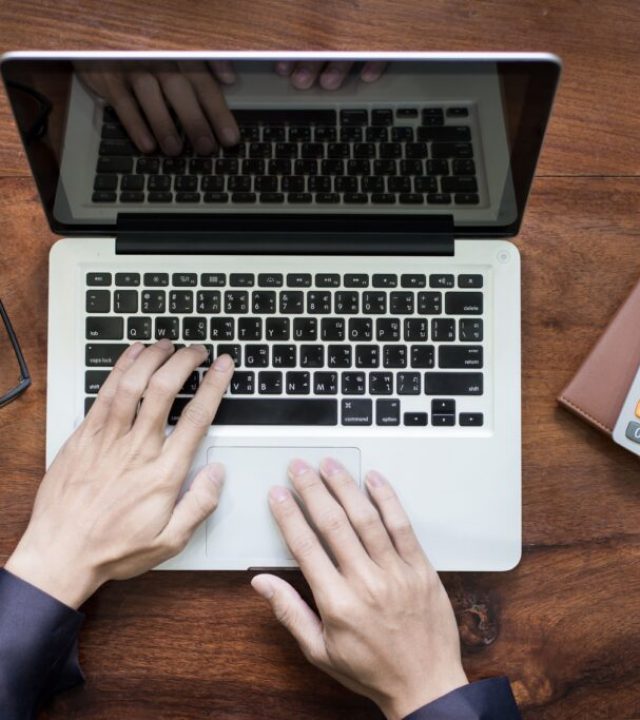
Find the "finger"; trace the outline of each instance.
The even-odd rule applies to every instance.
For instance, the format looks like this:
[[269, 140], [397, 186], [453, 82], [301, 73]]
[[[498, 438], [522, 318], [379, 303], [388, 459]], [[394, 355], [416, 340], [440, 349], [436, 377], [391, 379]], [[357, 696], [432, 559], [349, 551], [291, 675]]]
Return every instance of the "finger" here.
[[309, 525], [300, 508], [287, 488], [277, 486], [270, 489], [268, 498], [271, 511], [288, 547], [310, 586], [317, 600], [325, 592], [324, 588], [332, 588], [341, 581], [340, 576], [335, 566], [320, 543], [315, 533]]
[[129, 431], [134, 423], [140, 401], [151, 377], [156, 371], [173, 353], [173, 345], [167, 340], [163, 340], [147, 348], [142, 352], [137, 360], [119, 379], [111, 405], [107, 422], [111, 436], [119, 437]]
[[165, 446], [166, 454], [178, 468], [188, 465], [202, 439], [210, 428], [222, 398], [228, 386], [234, 371], [234, 363], [231, 357], [225, 354], [217, 357], [213, 365], [206, 373], [194, 397], [184, 408], [174, 431], [167, 439]]
[[362, 569], [371, 562], [347, 517], [343, 508], [330, 493], [316, 472], [302, 460], [296, 459], [289, 465], [289, 475], [294, 488], [300, 496], [309, 515], [320, 535], [334, 555], [339, 567], [347, 570]]
[[122, 82], [109, 79], [107, 84], [109, 91], [108, 99], [125, 129], [129, 137], [140, 150], [145, 153], [154, 151], [156, 144], [153, 136], [149, 130], [131, 90]]
[[131, 81], [131, 86], [142, 109], [151, 127], [153, 134], [157, 139], [163, 152], [168, 155], [178, 155], [182, 148], [182, 141], [170, 114], [157, 79], [149, 72], [137, 72], [132, 74]]
[[329, 90], [337, 89], [341, 87], [353, 64], [352, 62], [339, 62], [335, 61], [327, 64], [327, 66], [322, 71], [320, 75], [319, 83], [322, 88]]
[[236, 74], [231, 61], [225, 60], [221, 60], [217, 61], [210, 61], [209, 65], [216, 79], [227, 85], [233, 84], [236, 80]]
[[197, 98], [195, 91], [190, 82], [180, 71], [162, 71], [157, 74], [164, 94], [176, 113], [195, 151], [201, 155], [208, 155], [217, 147], [210, 125], [203, 113]]
[[[196, 476], [188, 489], [176, 505], [166, 526], [158, 538], [159, 542], [177, 552], [181, 551], [187, 544], [197, 528], [217, 507], [224, 480], [224, 467], [217, 462], [204, 467]], [[177, 477], [175, 486], [179, 489], [185, 477]]]
[[295, 66], [291, 75], [291, 83], [294, 88], [301, 90], [308, 89], [312, 87], [323, 65], [323, 62], [299, 61]]
[[290, 584], [278, 577], [267, 574], [260, 574], [251, 579], [251, 585], [269, 604], [276, 618], [291, 634], [298, 643], [305, 657], [312, 663], [316, 665], [329, 662], [322, 630], [322, 623], [318, 617]]
[[278, 61], [275, 65], [275, 72], [279, 75], [283, 77], [289, 77], [293, 71], [295, 64], [293, 61]]
[[373, 82], [379, 79], [385, 71], [388, 62], [376, 61], [367, 61], [361, 71], [360, 78], [365, 82]]
[[330, 490], [343, 507], [351, 524], [371, 558], [379, 565], [384, 566], [399, 559], [378, 511], [369, 500], [342, 465], [332, 458], [323, 459], [320, 467], [322, 476]]
[[171, 407], [175, 398], [191, 374], [202, 362], [207, 350], [201, 345], [191, 345], [179, 350], [165, 363], [157, 368], [144, 378], [138, 378], [140, 384], [146, 379], [143, 402], [138, 413], [134, 429], [138, 436], [147, 437], [151, 434], [164, 432]]
[[366, 477], [367, 486], [371, 496], [379, 511], [386, 528], [400, 557], [411, 565], [425, 562], [426, 556], [419, 543], [413, 529], [408, 516], [391, 485], [378, 472], [370, 471]]

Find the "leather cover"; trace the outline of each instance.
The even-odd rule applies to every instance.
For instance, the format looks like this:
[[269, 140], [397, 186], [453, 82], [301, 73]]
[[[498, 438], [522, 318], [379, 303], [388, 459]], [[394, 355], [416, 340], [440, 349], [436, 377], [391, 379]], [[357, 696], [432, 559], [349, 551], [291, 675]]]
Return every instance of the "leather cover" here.
[[611, 435], [631, 384], [640, 365], [640, 280], [607, 327], [605, 331], [572, 379], [564, 389], [558, 398], [559, 403], [602, 431]]

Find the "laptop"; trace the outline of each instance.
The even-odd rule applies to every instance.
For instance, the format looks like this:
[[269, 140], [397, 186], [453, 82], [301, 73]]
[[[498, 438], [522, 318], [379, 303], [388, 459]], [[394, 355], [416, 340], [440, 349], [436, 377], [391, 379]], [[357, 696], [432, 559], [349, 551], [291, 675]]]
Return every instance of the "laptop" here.
[[[199, 467], [214, 460], [225, 464], [227, 480], [219, 507], [180, 555], [160, 567], [166, 569], [239, 570], [296, 566], [268, 512], [267, 489], [287, 482], [286, 467], [295, 455], [315, 464], [328, 455], [340, 460], [360, 484], [367, 469], [376, 468], [390, 479], [408, 511], [420, 541], [438, 571], [495, 571], [512, 569], [521, 557], [520, 256], [509, 239], [519, 231], [560, 72], [559, 58], [545, 54], [174, 52], [45, 53], [23, 52], [3, 56], [2, 76], [50, 227], [60, 237], [50, 251], [47, 414], [47, 464], [84, 417], [119, 354], [132, 342], [170, 338], [177, 346], [204, 342], [210, 356], [184, 385], [168, 417], [169, 433], [216, 355], [230, 352], [238, 366], [212, 428], [198, 450], [185, 488]], [[337, 87], [321, 80], [301, 90], [280, 64], [347, 71]]]

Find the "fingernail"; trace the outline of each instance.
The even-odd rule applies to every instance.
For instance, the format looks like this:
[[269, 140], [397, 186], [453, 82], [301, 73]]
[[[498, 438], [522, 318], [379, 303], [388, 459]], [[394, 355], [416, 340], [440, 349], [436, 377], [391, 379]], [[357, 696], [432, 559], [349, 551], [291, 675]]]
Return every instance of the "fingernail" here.
[[289, 465], [289, 473], [293, 476], [297, 476], [302, 474], [306, 472], [310, 469], [309, 465], [301, 459], [295, 458]]
[[311, 79], [311, 73], [308, 71], [303, 69], [295, 72], [294, 75], [294, 81], [299, 85], [304, 87], [304, 86], [308, 85]]
[[378, 488], [383, 486], [386, 482], [382, 475], [373, 470], [368, 472], [366, 477], [366, 481], [370, 486]]
[[291, 62], [281, 61], [276, 64], [276, 71], [280, 74], [284, 74], [288, 75], [291, 70]]
[[234, 127], [230, 126], [226, 126], [220, 129], [220, 135], [222, 142], [226, 145], [234, 145], [238, 143], [240, 138], [238, 129]]
[[343, 470], [343, 466], [333, 458], [329, 457], [322, 460], [322, 470], [327, 474], [332, 475], [340, 472]]
[[224, 466], [220, 463], [213, 463], [208, 466], [208, 476], [211, 481], [219, 487], [223, 484], [224, 480]]
[[205, 136], [201, 136], [196, 140], [195, 147], [197, 154], [202, 155], [210, 155], [214, 148], [213, 140], [209, 137]]
[[274, 594], [274, 590], [272, 585], [268, 578], [257, 576], [251, 580], [251, 584], [255, 591], [266, 600], [270, 600]]
[[217, 357], [213, 365], [213, 368], [218, 371], [226, 371], [230, 369], [233, 364], [233, 359], [228, 355], [224, 354], [218, 357]]
[[176, 135], [169, 135], [164, 138], [162, 142], [163, 148], [167, 154], [172, 155], [176, 155], [180, 153], [181, 149], [181, 143], [179, 139]]
[[327, 71], [321, 75], [322, 86], [327, 89], [333, 89], [337, 87], [340, 81], [340, 74], [335, 71]]
[[137, 358], [142, 352], [146, 347], [141, 343], [136, 343], [131, 346], [129, 352], [129, 356], [133, 359]]
[[289, 491], [285, 488], [280, 486], [275, 486], [269, 489], [269, 496], [274, 502], [281, 503], [289, 499], [290, 495]]

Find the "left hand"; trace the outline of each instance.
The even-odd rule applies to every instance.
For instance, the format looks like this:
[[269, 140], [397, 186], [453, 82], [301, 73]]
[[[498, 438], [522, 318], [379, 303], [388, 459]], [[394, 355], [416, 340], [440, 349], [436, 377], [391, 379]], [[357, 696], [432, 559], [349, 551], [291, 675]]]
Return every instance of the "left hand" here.
[[[336, 90], [341, 87], [355, 62], [336, 61], [324, 62], [310, 61], [277, 61], [275, 68], [278, 75], [290, 78], [291, 85], [296, 89], [303, 90], [311, 88], [317, 81], [319, 86], [326, 90]], [[379, 61], [369, 61], [364, 63], [359, 76], [362, 81], [370, 83], [380, 79], [388, 63]]]

